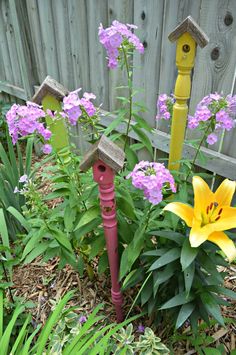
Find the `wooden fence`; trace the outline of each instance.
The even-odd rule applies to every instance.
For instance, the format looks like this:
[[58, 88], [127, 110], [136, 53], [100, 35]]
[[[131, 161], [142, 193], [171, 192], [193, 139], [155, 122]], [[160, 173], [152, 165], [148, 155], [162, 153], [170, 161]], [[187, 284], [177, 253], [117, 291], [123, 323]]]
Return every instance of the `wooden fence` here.
[[[155, 147], [166, 152], [168, 151], [169, 138], [168, 134], [169, 130], [168, 123], [164, 122], [157, 123], [155, 119], [156, 113], [156, 101], [159, 93], [172, 93], [176, 77], [175, 56], [175, 45], [169, 42], [168, 35], [184, 18], [190, 15], [194, 18], [210, 38], [209, 44], [203, 49], [198, 48], [194, 71], [190, 107], [190, 113], [194, 112], [196, 105], [202, 97], [212, 92], [236, 93], [236, 0], [231, 0], [39, 0], [0, 0], [0, 90], [21, 99], [29, 99], [33, 94], [35, 85], [39, 85], [48, 74], [71, 90], [82, 87], [84, 91], [91, 91], [97, 95], [97, 104], [103, 104], [103, 108], [108, 111], [113, 111], [118, 105], [116, 98], [119, 93], [115, 88], [125, 83], [123, 75], [117, 70], [107, 70], [105, 52], [98, 40], [97, 30], [100, 23], [106, 27], [115, 19], [125, 23], [135, 23], [139, 28], [136, 33], [145, 45], [145, 55], [135, 53], [134, 58], [135, 67], [133, 76], [134, 86], [143, 89], [138, 98], [143, 100], [150, 111], [144, 117], [157, 131], [151, 138]], [[207, 166], [221, 175], [236, 178], [236, 128], [222, 137], [222, 144], [213, 146], [211, 151], [207, 150], [207, 155], [213, 158]], [[191, 148], [185, 146], [185, 153], [191, 155]], [[110, 120], [104, 119], [104, 124], [108, 124]]]

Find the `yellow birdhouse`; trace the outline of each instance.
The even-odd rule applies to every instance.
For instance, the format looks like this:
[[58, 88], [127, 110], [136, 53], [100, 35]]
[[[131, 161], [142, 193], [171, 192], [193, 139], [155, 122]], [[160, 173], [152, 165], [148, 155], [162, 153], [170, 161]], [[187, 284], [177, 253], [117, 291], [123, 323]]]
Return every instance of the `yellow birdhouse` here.
[[178, 74], [175, 86], [174, 95], [176, 101], [173, 108], [173, 112], [171, 128], [170, 153], [169, 158], [169, 170], [179, 170], [180, 163], [178, 162], [181, 160], [187, 119], [188, 109], [187, 101], [190, 97], [191, 87], [191, 71], [194, 65], [196, 50], [196, 45], [198, 45], [202, 48], [206, 46], [209, 41], [207, 36], [193, 19], [189, 16], [171, 32], [168, 38], [171, 42], [177, 41], [176, 56], [176, 65], [178, 69]]

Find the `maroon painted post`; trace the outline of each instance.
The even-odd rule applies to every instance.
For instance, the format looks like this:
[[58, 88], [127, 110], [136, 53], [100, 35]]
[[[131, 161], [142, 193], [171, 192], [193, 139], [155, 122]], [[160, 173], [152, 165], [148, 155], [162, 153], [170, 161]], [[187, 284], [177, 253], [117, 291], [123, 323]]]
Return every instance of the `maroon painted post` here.
[[122, 306], [123, 300], [119, 282], [119, 267], [118, 244], [117, 222], [116, 215], [116, 209], [114, 185], [115, 172], [122, 168], [124, 163], [124, 152], [106, 137], [102, 136], [100, 140], [88, 151], [80, 165], [81, 171], [86, 171], [89, 167], [93, 166], [93, 176], [99, 187], [99, 192], [101, 212], [103, 221], [103, 225], [110, 268], [112, 289], [111, 289], [112, 301], [115, 307], [116, 312], [117, 322], [123, 321], [123, 317]]

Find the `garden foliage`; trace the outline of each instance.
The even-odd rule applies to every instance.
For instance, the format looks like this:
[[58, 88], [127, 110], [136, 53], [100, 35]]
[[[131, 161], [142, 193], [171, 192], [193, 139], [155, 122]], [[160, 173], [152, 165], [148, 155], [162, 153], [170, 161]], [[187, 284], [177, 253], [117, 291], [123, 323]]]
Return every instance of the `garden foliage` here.
[[[211, 94], [200, 102], [194, 116], [189, 117], [188, 124], [191, 129], [200, 128], [201, 136], [195, 144], [196, 154], [192, 162], [184, 161], [179, 172], [168, 170], [163, 163], [156, 161], [152, 145], [147, 133], [153, 131], [141, 114], [147, 109], [134, 99], [137, 92], [132, 85], [132, 54], [136, 48], [142, 56], [144, 49], [138, 38], [133, 32], [135, 25], [124, 25], [115, 20], [110, 28], [99, 27], [99, 40], [107, 51], [109, 68], [114, 69], [120, 65], [127, 75], [126, 97], [119, 97], [121, 104], [115, 120], [105, 129], [99, 123], [99, 112], [90, 100], [96, 98], [92, 93], [86, 93], [80, 98], [80, 88], [64, 98], [61, 112], [47, 112], [53, 119], [64, 118], [70, 134], [70, 127], [80, 122], [89, 133], [89, 142], [95, 142], [101, 134], [105, 134], [123, 148], [126, 154], [126, 164], [115, 180], [120, 258], [120, 279], [123, 289], [135, 288], [136, 294], [130, 313], [137, 301], [157, 325], [161, 323], [171, 332], [189, 322], [193, 331], [197, 332], [199, 320], [204, 320], [208, 325], [213, 317], [219, 324], [224, 325], [220, 305], [228, 305], [227, 299], [236, 299], [234, 292], [224, 288], [224, 272], [220, 266], [227, 267], [228, 261], [233, 261], [236, 256], [236, 250], [233, 240], [236, 234], [229, 230], [236, 227], [236, 208], [230, 206], [235, 190], [235, 182], [224, 180], [216, 192], [212, 192], [203, 178], [211, 178], [207, 173], [194, 174], [194, 164], [203, 144], [214, 144], [220, 131], [232, 129], [235, 125], [236, 97]], [[65, 164], [50, 142], [51, 134], [44, 121], [45, 114], [40, 106], [28, 102], [25, 106], [13, 105], [6, 117], [14, 147], [8, 136], [8, 154], [0, 144], [0, 223], [3, 227], [1, 234], [3, 246], [10, 247], [7, 231], [12, 239], [23, 230], [21, 260], [28, 264], [40, 255], [44, 261], [60, 256], [60, 267], [69, 264], [82, 275], [85, 269], [92, 280], [94, 274], [93, 261], [97, 262], [99, 274], [106, 271], [108, 265], [101, 219], [97, 187], [93, 180], [91, 171], [84, 173], [79, 171], [80, 156], [73, 146], [69, 146], [70, 162]], [[86, 354], [90, 346], [96, 343], [96, 349], [90, 350], [89, 354], [105, 354], [106, 346], [117, 354], [131, 354], [138, 349], [140, 354], [167, 354], [168, 350], [148, 327], [138, 341], [134, 342], [131, 325], [120, 330], [120, 326], [107, 325], [102, 328], [96, 323], [102, 319], [97, 315], [98, 307], [82, 325], [76, 320], [77, 328], [73, 326], [76, 316], [67, 310], [55, 328], [55, 334], [49, 335], [55, 325], [64, 306], [71, 296], [70, 293], [61, 300], [34, 344], [32, 351], [41, 354], [45, 346], [49, 349], [56, 349], [66, 355], [71, 353]], [[32, 136], [36, 136], [45, 142], [43, 150], [50, 157], [42, 161], [40, 175], [31, 169]], [[30, 316], [26, 320], [13, 346], [15, 353], [22, 347], [27, 355], [38, 328], [27, 338], [27, 332]], [[171, 119], [174, 102], [174, 97], [165, 95], [159, 95], [157, 119]], [[10, 334], [16, 319], [23, 310], [21, 306], [15, 310], [4, 340], [0, 338], [7, 351]], [[17, 140], [27, 138], [26, 159], [24, 163]], [[145, 147], [153, 161], [139, 161], [138, 152]], [[49, 182], [51, 191], [45, 196], [42, 189], [42, 178]], [[129, 134], [132, 130], [140, 142], [129, 144]], [[125, 134], [117, 133], [116, 129], [121, 122], [125, 125]]]

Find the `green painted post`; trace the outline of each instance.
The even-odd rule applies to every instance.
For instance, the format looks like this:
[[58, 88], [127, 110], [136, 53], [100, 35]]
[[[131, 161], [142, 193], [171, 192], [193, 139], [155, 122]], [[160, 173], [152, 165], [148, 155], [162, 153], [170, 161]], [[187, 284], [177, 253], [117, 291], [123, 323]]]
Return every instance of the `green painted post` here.
[[[32, 99], [32, 101], [40, 105], [42, 105], [45, 112], [48, 110], [60, 112], [61, 110], [61, 102], [66, 94], [68, 94], [68, 90], [66, 89], [60, 84], [49, 76], [48, 75]], [[46, 121], [48, 129], [52, 132], [52, 136], [50, 140], [50, 144], [52, 145], [53, 149], [58, 155], [61, 161], [65, 164], [69, 164], [71, 160], [69, 145], [69, 137], [65, 121], [63, 117], [55, 119], [46, 114]]]

